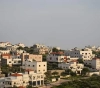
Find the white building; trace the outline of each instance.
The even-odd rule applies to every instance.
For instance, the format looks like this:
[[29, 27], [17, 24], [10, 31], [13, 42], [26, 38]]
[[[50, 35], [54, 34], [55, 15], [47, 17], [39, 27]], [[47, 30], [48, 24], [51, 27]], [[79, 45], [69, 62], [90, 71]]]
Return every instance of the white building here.
[[33, 45], [34, 51], [35, 52], [41, 54], [51, 53], [52, 52], [52, 48], [50, 47], [48, 47], [42, 44], [35, 44]]
[[91, 60], [84, 61], [84, 63], [88, 68], [89, 66], [90, 70], [95, 71], [99, 71], [100, 69], [100, 59], [98, 58], [94, 58]]
[[47, 58], [47, 62], [65, 62], [67, 60], [68, 61], [69, 59], [69, 61], [73, 60], [77, 60], [79, 58], [71, 58], [70, 56], [66, 56], [62, 53], [64, 52], [57, 52], [59, 53], [54, 52], [50, 54], [48, 54], [46, 58]]
[[55, 53], [57, 52], [53, 52], [53, 53], [47, 55], [46, 60], [47, 58], [47, 62], [65, 62], [63, 61], [67, 58], [66, 57], [62, 52]]
[[84, 65], [82, 64], [77, 63], [77, 61], [69, 61], [71, 62], [66, 62], [60, 63], [59, 62], [58, 67], [64, 69], [65, 70], [70, 69], [74, 72], [79, 73], [77, 74], [81, 74], [81, 72], [84, 67]]
[[22, 43], [19, 43], [15, 45], [25, 48], [24, 47], [26, 46]]
[[0, 47], [4, 47], [4, 49], [7, 45], [8, 46], [12, 44], [8, 42], [0, 42]]
[[35, 54], [23, 53], [21, 55], [22, 61], [24, 61], [28, 59], [31, 61], [43, 62], [42, 61], [42, 55]]
[[85, 60], [90, 60], [96, 56], [94, 55], [93, 55], [91, 50], [87, 49], [81, 50], [77, 50], [73, 49], [75, 50], [69, 50], [65, 51], [65, 55], [68, 56], [69, 56], [73, 58], [73, 57], [76, 58], [82, 59]]
[[34, 71], [29, 69], [28, 69], [24, 72], [26, 73], [13, 73], [9, 76], [10, 77], [0, 78], [0, 88], [10, 88], [15, 86], [20, 87], [20, 86], [25, 87], [28, 85], [31, 85], [33, 87], [40, 86], [44, 85], [44, 74], [40, 73], [34, 73]]
[[25, 61], [23, 61], [22, 68], [25, 69], [33, 69], [35, 71], [33, 72], [39, 73], [43, 73], [47, 72], [47, 62], [40, 62], [32, 61], [28, 60], [30, 61], [27, 60]]
[[11, 58], [5, 59], [7, 58], [2, 58], [1, 61], [1, 65], [7, 65], [11, 66], [16, 65], [21, 65], [21, 58]]

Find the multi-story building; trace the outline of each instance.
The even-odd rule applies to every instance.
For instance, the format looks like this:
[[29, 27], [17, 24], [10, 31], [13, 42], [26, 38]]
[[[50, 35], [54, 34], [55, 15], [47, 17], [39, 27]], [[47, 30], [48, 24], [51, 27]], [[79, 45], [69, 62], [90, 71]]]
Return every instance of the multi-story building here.
[[72, 58], [69, 56], [65, 56], [63, 52], [54, 52], [52, 53], [47, 55], [46, 60], [47, 58], [47, 62], [57, 62], [57, 63], [61, 62], [65, 62], [67, 60], [68, 61], [73, 60], [77, 60], [79, 58], [74, 57], [76, 58]]
[[49, 54], [48, 54], [46, 58], [47, 60], [47, 62], [65, 62], [63, 61], [67, 58], [66, 57], [63, 52], [53, 52]]
[[81, 50], [77, 50], [73, 49], [74, 50], [69, 50], [65, 51], [65, 55], [68, 56], [69, 56], [73, 58], [73, 57], [76, 58], [82, 59], [85, 60], [90, 60], [94, 57], [96, 56], [94, 55], [93, 55], [91, 50], [85, 49]]
[[6, 54], [2, 54], [1, 57], [2, 57], [1, 60], [1, 65], [10, 65], [8, 66], [17, 65], [21, 65], [22, 59], [21, 59], [19, 54], [14, 55]]
[[33, 61], [42, 62], [42, 55], [31, 54], [27, 53], [22, 53], [21, 55], [22, 61], [24, 61], [28, 59], [29, 60]]
[[10, 50], [0, 50], [0, 53], [3, 54], [9, 54], [10, 52]]
[[34, 44], [34, 46], [33, 44], [34, 52], [41, 54], [51, 53], [52, 52], [52, 48], [50, 47], [44, 46], [46, 45], [38, 44]]
[[80, 64], [76, 62], [78, 61], [71, 61], [69, 62], [63, 62], [58, 64], [58, 67], [64, 69], [64, 70], [71, 69], [72, 71], [78, 73], [76, 74], [81, 74], [82, 69], [84, 68], [84, 64]]
[[14, 66], [19, 65], [20, 67], [21, 63], [21, 58], [12, 58], [8, 59], [2, 58], [1, 61], [1, 65], [5, 65]]
[[7, 45], [8, 46], [12, 44], [8, 42], [0, 42], [0, 47], [4, 47], [4, 49]]
[[34, 73], [34, 71], [29, 69], [28, 69], [24, 72], [26, 73], [13, 73], [8, 77], [0, 78], [0, 88], [10, 88], [16, 86], [17, 87], [21, 87], [21, 86], [26, 88], [27, 85], [31, 85], [32, 87], [36, 87], [37, 86], [38, 87], [44, 85], [44, 74], [40, 73]]
[[33, 69], [35, 71], [33, 72], [39, 73], [43, 73], [47, 72], [47, 62], [39, 62], [27, 60], [23, 62], [22, 67], [24, 69]]
[[88, 67], [91, 69], [89, 70], [98, 71], [100, 70], [100, 59], [98, 58], [93, 58], [92, 60], [88, 60], [84, 61], [84, 64]]

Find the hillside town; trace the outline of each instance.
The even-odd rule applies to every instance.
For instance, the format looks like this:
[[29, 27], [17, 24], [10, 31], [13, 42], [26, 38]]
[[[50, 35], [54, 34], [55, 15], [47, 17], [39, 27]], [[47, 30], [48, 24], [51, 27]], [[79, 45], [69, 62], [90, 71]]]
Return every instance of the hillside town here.
[[100, 75], [100, 47], [90, 46], [85, 46], [84, 48], [80, 49], [76, 47], [72, 49], [68, 50], [63, 50], [59, 47], [51, 47], [41, 44], [35, 44], [29, 47], [24, 45], [23, 43], [14, 44], [14, 45], [9, 42], [0, 42], [0, 88], [40, 88], [52, 88], [48, 86], [50, 85], [48, 84], [56, 83], [65, 78], [66, 80], [71, 77], [76, 76], [81, 76], [81, 78], [85, 76], [90, 77], [93, 75]]

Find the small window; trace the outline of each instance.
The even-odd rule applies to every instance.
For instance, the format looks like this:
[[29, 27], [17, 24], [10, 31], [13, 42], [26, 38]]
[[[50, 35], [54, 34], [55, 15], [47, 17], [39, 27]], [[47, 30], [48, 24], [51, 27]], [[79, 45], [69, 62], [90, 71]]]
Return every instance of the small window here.
[[52, 60], [51, 56], [50, 59], [51, 60]]
[[33, 66], [34, 68], [34, 65]]
[[45, 66], [45, 65], [44, 64], [44, 66]]
[[40, 68], [40, 65], [39, 66]]

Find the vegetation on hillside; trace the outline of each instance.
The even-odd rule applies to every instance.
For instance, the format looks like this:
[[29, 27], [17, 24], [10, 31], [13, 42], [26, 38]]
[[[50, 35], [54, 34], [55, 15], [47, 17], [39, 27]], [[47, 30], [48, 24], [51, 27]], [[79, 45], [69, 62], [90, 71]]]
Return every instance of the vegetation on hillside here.
[[87, 79], [85, 79], [75, 80], [63, 83], [61, 85], [53, 87], [51, 88], [100, 88], [100, 76], [93, 76]]

